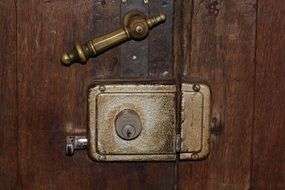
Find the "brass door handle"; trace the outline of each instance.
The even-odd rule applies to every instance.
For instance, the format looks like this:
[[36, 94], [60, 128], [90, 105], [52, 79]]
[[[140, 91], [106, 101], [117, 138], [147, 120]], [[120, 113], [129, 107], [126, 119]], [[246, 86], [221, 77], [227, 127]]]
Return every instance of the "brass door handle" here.
[[165, 22], [166, 18], [164, 14], [162, 14], [148, 18], [146, 18], [144, 14], [140, 12], [136, 11], [131, 11], [124, 17], [123, 22], [123, 28], [118, 29], [114, 31], [99, 37], [93, 39], [82, 45], [76, 42], [75, 46], [71, 51], [64, 53], [61, 59], [62, 63], [66, 65], [69, 65], [76, 62], [84, 63], [91, 57], [93, 57], [102, 52], [108, 49], [124, 42], [131, 39], [137, 41], [142, 40], [147, 37], [150, 29], [159, 24]]

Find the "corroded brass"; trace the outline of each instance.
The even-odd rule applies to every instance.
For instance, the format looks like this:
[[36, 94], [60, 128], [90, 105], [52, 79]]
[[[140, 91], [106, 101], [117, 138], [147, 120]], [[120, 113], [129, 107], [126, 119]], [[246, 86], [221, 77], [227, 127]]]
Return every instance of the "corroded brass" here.
[[76, 62], [84, 63], [91, 57], [95, 56], [100, 53], [108, 49], [124, 42], [131, 39], [136, 40], [143, 40], [148, 34], [150, 29], [159, 24], [164, 22], [166, 19], [165, 15], [163, 14], [149, 18], [146, 18], [143, 13], [136, 11], [131, 11], [124, 17], [123, 24], [123, 28], [116, 30], [112, 32], [96, 38], [82, 45], [76, 43], [74, 48], [71, 51], [64, 53], [61, 59], [62, 63], [66, 65], [69, 65]]

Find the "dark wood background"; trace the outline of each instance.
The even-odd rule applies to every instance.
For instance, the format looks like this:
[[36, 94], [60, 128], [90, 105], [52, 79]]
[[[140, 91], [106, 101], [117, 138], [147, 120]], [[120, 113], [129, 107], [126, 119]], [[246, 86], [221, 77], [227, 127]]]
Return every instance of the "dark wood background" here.
[[[134, 74], [129, 80], [146, 79], [152, 81], [174, 80], [178, 83], [182, 81], [204, 81], [210, 85], [213, 93], [211, 151], [210, 156], [205, 161], [120, 163], [95, 163], [90, 160], [85, 151], [78, 152], [72, 157], [66, 157], [64, 149], [66, 135], [79, 135], [85, 133], [87, 122], [87, 104], [86, 93], [89, 85], [96, 79], [120, 79], [124, 77], [119, 46], [89, 61], [86, 65], [76, 64], [70, 67], [64, 67], [59, 62], [62, 52], [71, 47], [75, 41], [85, 41], [93, 36], [102, 34], [120, 26], [120, 0], [27, 0], [23, 1], [11, 0], [0, 0], [0, 184], [0, 189], [77, 189], [164, 189], [205, 189], [218, 190], [265, 189], [280, 190], [285, 189], [285, 42], [284, 34], [285, 20], [285, 2], [281, 0], [270, 1], [266, 0], [196, 0], [174, 1], [173, 51], [166, 54], [158, 52], [169, 51], [171, 47], [149, 52], [149, 62], [138, 75]], [[160, 42], [155, 42], [156, 36], [152, 33], [148, 44], [154, 49]], [[169, 1], [150, 0], [152, 5], [162, 4]], [[169, 32], [166, 37], [172, 37]]]

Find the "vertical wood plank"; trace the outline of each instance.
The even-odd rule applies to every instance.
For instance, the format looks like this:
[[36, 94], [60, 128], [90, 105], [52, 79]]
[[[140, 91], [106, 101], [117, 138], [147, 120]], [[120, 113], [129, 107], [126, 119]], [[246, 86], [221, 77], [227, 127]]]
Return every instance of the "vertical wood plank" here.
[[251, 176], [251, 141], [253, 117], [254, 81], [255, 32], [256, 6], [256, 0], [236, 1], [232, 0], [226, 1], [219, 1], [213, 0], [201, 1], [197, 0], [191, 1], [184, 1], [183, 17], [184, 18], [183, 27], [183, 61], [185, 64], [183, 68], [184, 81], [203, 81], [209, 84], [212, 90], [212, 119], [213, 125], [209, 158], [205, 160], [196, 162], [183, 162], [179, 163], [179, 189], [208, 189], [249, 189]]
[[284, 38], [285, 24], [284, 16], [285, 10], [285, 3], [281, 0], [273, 1], [259, 0], [258, 3], [257, 26], [257, 43], [256, 62], [255, 101], [254, 128], [253, 155], [253, 168], [252, 189], [271, 189], [278, 190], [285, 189], [285, 134], [284, 130], [285, 122], [285, 65], [285, 56], [284, 52], [285, 46], [285, 36]]
[[4, 0], [0, 2], [0, 62], [0, 132], [0, 189], [15, 189], [17, 186], [17, 163], [18, 159], [17, 154], [17, 82], [16, 47], [16, 1]]
[[66, 135], [86, 135], [87, 119], [87, 89], [96, 79], [118, 79], [120, 70], [118, 62], [119, 52], [117, 48], [102, 54], [98, 57], [90, 60], [86, 65], [75, 64], [69, 67], [65, 67], [60, 64], [59, 60], [63, 52], [73, 46], [75, 41], [83, 42], [90, 38], [114, 29], [120, 26], [118, 15], [121, 1], [90, 0], [86, 1], [44, 1], [29, 0], [18, 2], [18, 51], [17, 56], [19, 68], [19, 110], [20, 114], [19, 119], [19, 138], [20, 176], [23, 189], [128, 189], [173, 189], [175, 184], [174, 170], [175, 163], [144, 162], [140, 163], [96, 163], [89, 159], [86, 151], [79, 151], [72, 157], [66, 157], [64, 150]]

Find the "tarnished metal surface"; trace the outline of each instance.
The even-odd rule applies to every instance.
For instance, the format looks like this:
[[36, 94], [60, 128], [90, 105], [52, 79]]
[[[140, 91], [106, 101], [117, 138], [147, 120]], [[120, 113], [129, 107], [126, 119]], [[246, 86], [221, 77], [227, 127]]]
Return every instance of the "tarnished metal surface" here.
[[[93, 160], [104, 161], [141, 161], [156, 160], [167, 161], [176, 159], [176, 152], [178, 152], [181, 160], [197, 160], [205, 158], [209, 153], [210, 119], [211, 94], [209, 86], [202, 84], [182, 84], [181, 121], [181, 129], [180, 134], [176, 134], [176, 86], [174, 85], [99, 85], [90, 89], [89, 98], [89, 155]], [[137, 129], [140, 133], [135, 133]]]
[[63, 64], [68, 65], [76, 62], [85, 63], [89, 58], [94, 56], [126, 41], [132, 39], [137, 41], [145, 39], [148, 34], [150, 29], [162, 23], [166, 20], [166, 15], [162, 14], [148, 18], [145, 17], [143, 13], [136, 11], [131, 11], [126, 14], [123, 27], [114, 31], [99, 37], [93, 39], [82, 45], [76, 43], [75, 47], [71, 51], [64, 53], [61, 60]]
[[180, 159], [185, 160], [195, 160], [202, 159], [208, 156], [209, 152], [210, 123], [210, 116], [211, 94], [210, 89], [208, 86], [201, 84], [182, 84], [182, 100], [181, 111], [182, 109], [181, 118], [181, 147]]
[[[103, 86], [96, 86], [90, 89], [89, 98], [89, 154], [92, 159], [103, 161], [131, 161], [154, 160], [176, 160], [176, 89], [175, 85], [105, 85]], [[142, 130], [139, 136], [132, 140], [125, 140], [119, 137], [115, 128], [115, 121], [116, 117], [121, 111], [127, 109], [135, 111], [140, 117], [142, 126]]]
[[140, 135], [142, 128], [140, 116], [134, 111], [129, 109], [126, 109], [117, 114], [115, 121], [115, 128], [118, 135], [120, 137], [123, 139], [128, 140], [132, 140], [136, 138]]

